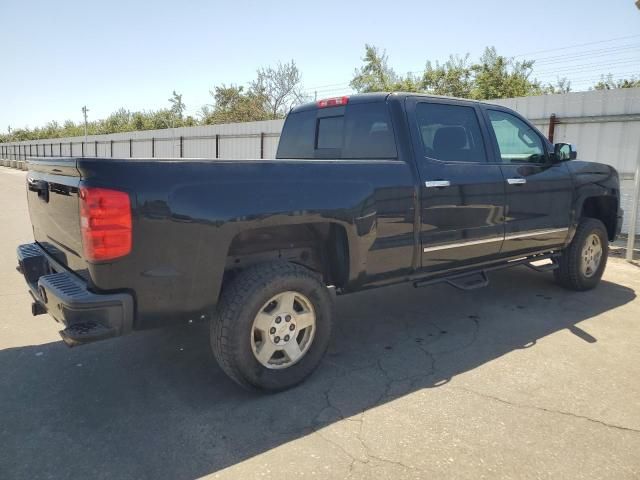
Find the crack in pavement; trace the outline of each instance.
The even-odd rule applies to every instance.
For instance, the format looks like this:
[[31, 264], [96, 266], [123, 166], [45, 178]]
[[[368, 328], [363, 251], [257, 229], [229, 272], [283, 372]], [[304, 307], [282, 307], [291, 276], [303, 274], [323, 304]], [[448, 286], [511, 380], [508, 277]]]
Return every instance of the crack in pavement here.
[[629, 427], [608, 423], [598, 419], [594, 419], [590, 417], [561, 410], [556, 410], [534, 405], [524, 404], [509, 401], [493, 395], [483, 393], [463, 387], [459, 387], [451, 386], [450, 388], [462, 391], [504, 404], [515, 408], [536, 410], [548, 413], [551, 413], [571, 417], [576, 419], [580, 419], [606, 427], [629, 432], [640, 433], [640, 430]]
[[[384, 390], [367, 408], [372, 408], [379, 405], [388, 398], [393, 396], [390, 392], [395, 384], [405, 381], [413, 382], [437, 374], [437, 360], [440, 355], [453, 353], [469, 348], [478, 340], [480, 328], [479, 316], [469, 314], [473, 326], [470, 339], [463, 344], [444, 351], [433, 352], [430, 348], [438, 339], [433, 342], [416, 342], [416, 346], [423, 353], [430, 363], [430, 368], [423, 373], [416, 375], [403, 375], [385, 368], [382, 355], [373, 355], [372, 364], [363, 367], [351, 369], [335, 364], [343, 373], [335, 378], [324, 392], [326, 404], [315, 417], [313, 430], [325, 441], [339, 449], [349, 460], [346, 477], [351, 476], [357, 464], [373, 466], [372, 462], [391, 465], [416, 472], [423, 472], [419, 468], [391, 459], [373, 453], [372, 448], [363, 436], [363, 429], [366, 411], [362, 411], [355, 415], [348, 416], [340, 407], [332, 401], [331, 393], [336, 384], [336, 379], [351, 375], [366, 377], [359, 372], [373, 368], [381, 372], [385, 380]], [[358, 423], [356, 430], [352, 431], [362, 450], [361, 454], [350, 452], [349, 449], [329, 437], [322, 430], [332, 422], [324, 422], [319, 419], [321, 413], [329, 409], [334, 411], [340, 420]], [[570, 412], [546, 408], [533, 405], [515, 403], [496, 396], [486, 394], [462, 387], [450, 387], [455, 389], [516, 408], [530, 409], [579, 419], [605, 427], [627, 432], [640, 433], [640, 430], [613, 424]], [[402, 338], [396, 345], [401, 347], [404, 342], [410, 341], [413, 337], [409, 333], [409, 326], [406, 322]], [[437, 322], [426, 320], [439, 330]]]
[[[430, 365], [428, 370], [417, 375], [395, 375], [384, 367], [382, 355], [375, 355], [371, 364], [364, 367], [350, 369], [329, 360], [324, 361], [342, 370], [342, 374], [335, 377], [329, 386], [324, 391], [325, 404], [314, 417], [312, 423], [312, 429], [325, 441], [336, 447], [350, 460], [347, 469], [347, 477], [351, 475], [357, 464], [368, 465], [373, 461], [420, 472], [419, 468], [374, 454], [371, 448], [363, 437], [363, 426], [366, 412], [362, 411], [355, 415], [346, 415], [339, 406], [332, 401], [331, 392], [338, 380], [349, 375], [366, 378], [366, 374], [361, 376], [360, 371], [368, 370], [372, 368], [379, 370], [385, 378], [385, 387], [380, 395], [372, 401], [368, 409], [379, 405], [386, 399], [390, 397], [390, 392], [395, 383], [406, 381], [413, 382], [433, 375], [437, 372], [436, 363], [436, 357], [440, 354], [453, 352], [465, 349], [474, 344], [477, 339], [480, 325], [476, 316], [469, 316], [473, 324], [473, 331], [470, 340], [464, 344], [443, 352], [433, 353], [423, 342], [416, 342], [416, 347], [424, 354]], [[353, 432], [363, 451], [365, 458], [359, 458], [339, 443], [333, 440], [323, 433], [323, 429], [329, 424], [320, 420], [320, 415], [330, 409], [337, 413], [337, 419], [358, 423], [357, 429]], [[408, 322], [404, 323], [403, 340], [394, 343], [401, 343], [410, 341], [414, 338], [410, 335]], [[435, 322], [428, 320], [437, 330], [443, 330]]]
[[359, 425], [357, 430], [355, 433], [355, 437], [360, 444], [364, 452], [364, 459], [360, 459], [358, 458], [341, 445], [323, 434], [321, 430], [315, 430], [316, 433], [325, 441], [333, 445], [346, 455], [350, 460], [347, 470], [346, 478], [350, 477], [356, 464], [369, 465], [372, 460], [382, 463], [401, 467], [408, 470], [423, 471], [415, 466], [407, 465], [400, 461], [388, 459], [372, 453], [371, 448], [362, 437], [362, 428], [365, 414], [364, 412], [360, 414], [360, 419], [348, 418], [344, 420], [358, 423]]

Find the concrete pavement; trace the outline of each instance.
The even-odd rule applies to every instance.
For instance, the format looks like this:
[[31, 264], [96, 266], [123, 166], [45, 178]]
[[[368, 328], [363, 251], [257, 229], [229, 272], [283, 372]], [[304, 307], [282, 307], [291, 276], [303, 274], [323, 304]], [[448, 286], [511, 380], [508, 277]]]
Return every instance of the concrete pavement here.
[[56, 323], [47, 316], [32, 317], [24, 282], [15, 269], [15, 245], [32, 240], [24, 193], [24, 172], [0, 168], [0, 479], [68, 478], [169, 479], [220, 478], [390, 478], [640, 478], [640, 464], [640, 269], [612, 258], [601, 285], [593, 292], [579, 293], [562, 290], [553, 283], [551, 274], [540, 274], [521, 267], [493, 274], [489, 288], [464, 293], [443, 285], [417, 290], [405, 285], [338, 298], [336, 330], [327, 358], [311, 379], [292, 391], [266, 397], [244, 392], [224, 376], [209, 351], [206, 325], [151, 331], [72, 349], [62, 345]]

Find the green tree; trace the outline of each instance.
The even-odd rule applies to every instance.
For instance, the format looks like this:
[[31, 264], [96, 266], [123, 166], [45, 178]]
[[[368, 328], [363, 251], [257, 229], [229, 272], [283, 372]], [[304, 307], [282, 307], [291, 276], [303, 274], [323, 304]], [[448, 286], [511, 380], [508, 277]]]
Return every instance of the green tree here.
[[388, 64], [388, 58], [385, 50], [381, 51], [373, 45], [365, 44], [365, 55], [362, 59], [365, 64], [361, 67], [356, 69], [353, 77], [350, 83], [351, 88], [360, 93], [368, 92], [391, 91], [420, 91], [423, 89], [421, 80], [410, 74], [404, 77], [398, 75]]
[[214, 99], [214, 103], [212, 107], [206, 107], [206, 109], [201, 109], [201, 113], [205, 114], [203, 121], [204, 124], [213, 124], [243, 122], [265, 120], [272, 118], [271, 113], [265, 107], [267, 100], [263, 93], [257, 93], [250, 90], [245, 92], [244, 87], [235, 85], [227, 86], [224, 85], [215, 87], [214, 91], [210, 92]]
[[363, 66], [355, 70], [353, 78], [350, 83], [351, 87], [358, 92], [365, 92], [386, 91], [391, 90], [393, 85], [397, 82], [397, 76], [394, 70], [388, 66], [388, 58], [385, 51], [380, 52], [378, 48], [372, 45], [365, 44], [365, 55], [362, 59], [364, 63]]
[[124, 132], [130, 130], [132, 116], [131, 112], [123, 108], [121, 108], [111, 114], [105, 119], [100, 122], [100, 129], [105, 133], [113, 133]]
[[567, 93], [571, 92], [571, 83], [566, 77], [562, 77], [557, 79], [555, 83], [550, 83], [545, 87], [543, 87], [544, 93], [551, 94], [560, 94]]
[[423, 74], [419, 78], [409, 74], [404, 77], [398, 75], [389, 64], [386, 52], [366, 43], [363, 65], [355, 71], [350, 86], [358, 92], [389, 91], [408, 91], [425, 92], [438, 95], [446, 95], [466, 98], [485, 99], [502, 98], [531, 95], [544, 93], [546, 91], [537, 80], [531, 79], [533, 62], [529, 60], [517, 61], [513, 59], [498, 55], [494, 47], [488, 47], [477, 62], [471, 63], [468, 54], [463, 57], [452, 56], [443, 64], [427, 61]]
[[145, 130], [149, 128], [148, 120], [146, 115], [141, 112], [134, 112], [131, 122], [134, 129], [137, 130]]
[[470, 67], [474, 74], [474, 85], [471, 96], [477, 99], [489, 99], [519, 97], [544, 93], [538, 81], [530, 79], [534, 62], [530, 60], [517, 61], [497, 54], [495, 47], [487, 47], [477, 63]]
[[170, 109], [159, 109], [159, 110], [146, 113], [148, 119], [147, 123], [148, 125], [148, 129], [159, 129], [174, 128], [182, 126], [182, 122], [174, 110]]
[[292, 107], [304, 102], [305, 98], [302, 87], [301, 75], [294, 61], [292, 60], [288, 63], [284, 63], [278, 62], [275, 67], [269, 67], [257, 69], [257, 78], [250, 85], [249, 92], [257, 96], [263, 98], [265, 102], [264, 109], [269, 112], [271, 118], [275, 119], [284, 117]]
[[640, 78], [632, 77], [628, 79], [622, 79], [614, 80], [612, 73], [605, 76], [602, 74], [600, 81], [591, 87], [590, 90], [609, 90], [623, 88], [631, 88], [640, 87]]
[[174, 113], [174, 114], [180, 121], [183, 119], [183, 115], [186, 109], [186, 107], [182, 99], [183, 95], [181, 94], [177, 94], [175, 90], [172, 91], [172, 97], [167, 100], [171, 103], [170, 111]]
[[474, 80], [472, 68], [469, 62], [469, 56], [468, 54], [463, 57], [452, 55], [443, 65], [436, 61], [434, 66], [430, 61], [427, 61], [423, 77], [423, 85], [426, 92], [437, 95], [441, 95], [465, 98], [471, 97], [474, 85]]

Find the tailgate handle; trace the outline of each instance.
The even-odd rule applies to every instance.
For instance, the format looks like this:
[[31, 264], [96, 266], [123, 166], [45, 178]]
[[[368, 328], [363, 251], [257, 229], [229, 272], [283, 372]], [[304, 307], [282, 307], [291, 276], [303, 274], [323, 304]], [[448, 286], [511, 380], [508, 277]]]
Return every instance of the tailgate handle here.
[[49, 185], [47, 181], [41, 180], [36, 180], [28, 177], [28, 188], [30, 191], [37, 192], [39, 198], [48, 203], [49, 197]]

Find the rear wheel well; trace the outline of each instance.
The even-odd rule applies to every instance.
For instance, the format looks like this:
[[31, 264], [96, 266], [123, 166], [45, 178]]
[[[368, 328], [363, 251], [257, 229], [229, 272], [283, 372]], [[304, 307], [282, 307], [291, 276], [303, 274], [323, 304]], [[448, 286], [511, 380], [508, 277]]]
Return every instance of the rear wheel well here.
[[231, 242], [227, 257], [225, 271], [225, 281], [247, 267], [258, 263], [283, 260], [302, 265], [322, 275], [324, 282], [339, 287], [345, 285], [348, 278], [349, 252], [346, 231], [343, 226], [335, 223], [307, 223], [258, 228], [240, 232]]
[[585, 200], [582, 207], [581, 216], [582, 217], [596, 218], [603, 222], [607, 230], [609, 240], [613, 240], [616, 232], [617, 212], [618, 207], [616, 198], [609, 196], [598, 196], [594, 197], [590, 197]]

